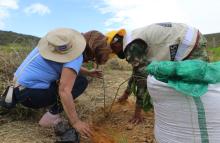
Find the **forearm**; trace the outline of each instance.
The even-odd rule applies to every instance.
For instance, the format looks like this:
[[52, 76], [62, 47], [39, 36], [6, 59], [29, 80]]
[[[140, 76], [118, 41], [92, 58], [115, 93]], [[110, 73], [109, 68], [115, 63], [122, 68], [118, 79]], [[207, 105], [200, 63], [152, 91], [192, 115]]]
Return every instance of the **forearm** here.
[[65, 112], [71, 124], [71, 125], [75, 126], [74, 125], [78, 120], [79, 122], [79, 120], [76, 110], [74, 100], [70, 91], [70, 94], [69, 92], [61, 91], [60, 94], [61, 102], [63, 106]]
[[137, 93], [136, 96], [136, 107], [143, 108], [143, 95], [141, 93]]
[[135, 69], [133, 76], [135, 77], [133, 77], [135, 80], [135, 85], [133, 85], [137, 87], [133, 88], [137, 90], [135, 92], [136, 100], [136, 106], [139, 107], [143, 108], [144, 102], [145, 97], [144, 97], [147, 92], [147, 80], [146, 82], [147, 76], [148, 74], [146, 73], [144, 69], [145, 69], [146, 66], [141, 66], [143, 67], [139, 67], [136, 71]]
[[131, 94], [132, 92], [132, 84], [136, 83], [135, 82], [135, 78], [133, 76], [135, 73], [135, 69], [133, 69], [132, 74], [128, 82], [127, 88], [126, 88], [125, 92], [128, 92], [126, 93]]
[[146, 111], [150, 108], [151, 104], [150, 102], [150, 98], [149, 94], [147, 90], [147, 83], [145, 82], [140, 82], [138, 85], [137, 89], [136, 98], [136, 107], [138, 107], [144, 109]]
[[133, 78], [131, 76], [128, 82], [127, 88], [126, 88], [125, 92], [130, 95], [132, 92], [132, 86]]
[[93, 134], [92, 133], [88, 125], [80, 120], [78, 117], [75, 106], [73, 97], [71, 92], [75, 83], [76, 75], [77, 77], [76, 72], [68, 68], [63, 68], [60, 80], [59, 87], [59, 95], [61, 99], [61, 102], [63, 106], [63, 108], [68, 118], [71, 125], [81, 134], [85, 136], [89, 137]]
[[87, 76], [89, 75], [89, 70], [87, 68], [83, 67], [80, 68], [80, 73], [84, 75], [88, 75]]

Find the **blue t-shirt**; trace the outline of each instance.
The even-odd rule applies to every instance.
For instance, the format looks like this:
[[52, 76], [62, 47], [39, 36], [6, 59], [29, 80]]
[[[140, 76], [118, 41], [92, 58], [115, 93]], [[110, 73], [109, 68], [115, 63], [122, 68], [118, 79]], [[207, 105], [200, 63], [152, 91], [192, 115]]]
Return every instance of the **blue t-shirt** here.
[[[77, 73], [78, 73], [82, 64], [83, 60], [83, 56], [81, 55], [75, 59], [67, 63], [61, 63], [55, 62], [48, 60], [44, 59], [39, 53], [39, 52], [38, 48], [35, 48], [26, 58], [21, 65], [20, 65], [15, 73], [15, 75], [18, 79], [17, 80], [18, 83], [25, 87], [29, 88], [33, 88], [46, 89], [50, 86], [51, 82], [52, 82], [59, 79], [62, 71], [62, 68], [65, 67], [69, 68], [73, 70]], [[31, 60], [32, 60], [30, 63], [28, 62]], [[20, 72], [21, 70], [21, 74]]]

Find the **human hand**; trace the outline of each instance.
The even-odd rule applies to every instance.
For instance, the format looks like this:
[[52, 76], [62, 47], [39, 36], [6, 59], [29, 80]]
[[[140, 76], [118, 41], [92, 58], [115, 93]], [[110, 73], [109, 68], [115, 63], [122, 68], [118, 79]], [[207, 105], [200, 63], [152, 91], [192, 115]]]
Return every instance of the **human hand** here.
[[130, 94], [129, 92], [125, 91], [124, 91], [123, 95], [118, 98], [118, 102], [125, 102], [128, 98]]
[[139, 107], [136, 107], [135, 112], [133, 116], [129, 121], [130, 123], [134, 124], [138, 124], [144, 121], [144, 119], [142, 115], [141, 114], [141, 110], [143, 110]]
[[93, 136], [91, 135], [93, 135], [91, 130], [88, 124], [79, 120], [72, 126], [80, 133], [80, 135], [85, 137], [89, 137], [89, 138]]
[[92, 77], [99, 78], [101, 78], [102, 80], [103, 76], [102, 71], [97, 69], [93, 69], [89, 71], [88, 75]]

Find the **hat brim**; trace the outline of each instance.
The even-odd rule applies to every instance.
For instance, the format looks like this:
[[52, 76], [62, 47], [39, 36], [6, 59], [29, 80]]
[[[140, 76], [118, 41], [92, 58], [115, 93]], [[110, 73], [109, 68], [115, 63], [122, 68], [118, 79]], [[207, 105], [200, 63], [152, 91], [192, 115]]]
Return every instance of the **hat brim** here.
[[53, 53], [49, 47], [48, 49], [49, 43], [45, 35], [39, 42], [37, 47], [38, 47], [40, 55], [44, 58], [48, 60], [49, 60], [61, 63], [66, 63], [71, 61], [81, 55], [85, 49], [86, 45], [86, 43], [85, 39], [82, 34], [77, 31], [76, 31], [72, 29], [62, 29], [62, 32], [64, 32], [70, 36], [71, 36], [71, 40], [70, 42], [72, 46], [71, 50], [67, 53], [63, 54], [53, 51]]

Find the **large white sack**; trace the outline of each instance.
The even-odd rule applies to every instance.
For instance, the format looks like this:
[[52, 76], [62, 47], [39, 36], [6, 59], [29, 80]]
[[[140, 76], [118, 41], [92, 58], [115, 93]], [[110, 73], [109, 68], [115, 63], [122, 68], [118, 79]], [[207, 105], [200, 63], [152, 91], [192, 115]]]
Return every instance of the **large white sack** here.
[[166, 83], [161, 82], [155, 79], [153, 76], [149, 75], [147, 81], [148, 86], [148, 90], [153, 102], [155, 115], [155, 126], [154, 130], [155, 136], [157, 143], [220, 143], [220, 84], [209, 85], [208, 92], [204, 95], [198, 98], [194, 98], [190, 96], [183, 95], [172, 88], [168, 87]]

